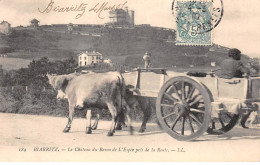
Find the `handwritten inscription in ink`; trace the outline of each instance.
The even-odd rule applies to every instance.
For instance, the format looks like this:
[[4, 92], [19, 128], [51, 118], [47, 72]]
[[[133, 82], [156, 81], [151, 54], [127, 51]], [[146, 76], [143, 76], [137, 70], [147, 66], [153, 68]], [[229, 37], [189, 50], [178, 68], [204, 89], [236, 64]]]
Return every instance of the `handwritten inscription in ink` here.
[[[98, 3], [92, 6], [90, 6], [86, 3], [82, 3], [65, 6], [58, 5], [54, 0], [50, 0], [50, 1], [47, 6], [41, 7], [38, 8], [38, 11], [43, 14], [46, 13], [56, 12], [60, 13], [64, 13], [73, 12], [77, 13], [75, 17], [77, 19], [81, 18], [86, 12], [93, 12], [97, 14], [99, 19], [104, 19], [104, 16], [102, 15], [104, 11], [110, 11], [118, 9], [124, 9], [125, 6], [126, 8], [127, 1], [123, 2], [125, 3], [116, 4], [112, 4], [108, 2]], [[87, 8], [88, 7], [90, 8]]]

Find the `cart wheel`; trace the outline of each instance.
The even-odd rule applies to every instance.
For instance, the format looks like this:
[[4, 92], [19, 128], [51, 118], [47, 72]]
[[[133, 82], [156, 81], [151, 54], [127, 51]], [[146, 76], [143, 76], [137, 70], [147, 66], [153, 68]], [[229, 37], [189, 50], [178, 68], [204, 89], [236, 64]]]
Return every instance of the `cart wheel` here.
[[228, 112], [224, 113], [220, 113], [218, 118], [216, 120], [212, 120], [210, 125], [207, 131], [207, 133], [214, 135], [220, 135], [225, 133], [229, 131], [236, 125], [238, 120], [239, 120], [239, 115], [237, 114], [232, 114]]
[[158, 95], [156, 106], [156, 112], [158, 119], [160, 123], [163, 128], [169, 135], [178, 140], [183, 141], [193, 140], [199, 137], [205, 132], [207, 131], [209, 124], [211, 120], [211, 107], [210, 109], [211, 100], [209, 95], [206, 89], [201, 84], [190, 78], [181, 76], [172, 78], [165, 83], [162, 87]]

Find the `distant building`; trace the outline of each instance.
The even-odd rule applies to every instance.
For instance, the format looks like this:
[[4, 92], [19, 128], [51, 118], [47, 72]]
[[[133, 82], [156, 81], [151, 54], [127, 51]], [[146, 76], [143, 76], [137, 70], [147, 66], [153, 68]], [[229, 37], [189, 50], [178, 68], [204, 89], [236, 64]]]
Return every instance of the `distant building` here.
[[209, 49], [209, 51], [213, 52], [217, 52], [228, 53], [226, 52], [230, 49], [227, 47], [225, 47], [217, 44], [213, 44]]
[[118, 9], [110, 11], [109, 14], [110, 22], [106, 24], [109, 25], [123, 27], [127, 26], [128, 27], [134, 27], [135, 23], [135, 14], [133, 10], [128, 10], [127, 6], [125, 9]]
[[216, 62], [211, 62], [211, 66], [214, 67], [216, 66]]
[[111, 59], [105, 59], [104, 58], [103, 63], [107, 64], [111, 66], [113, 66], [113, 63]]
[[103, 58], [101, 53], [94, 51], [85, 51], [87, 52], [83, 52], [78, 55], [78, 66], [84, 66], [96, 64], [102, 63]]
[[39, 26], [39, 22], [41, 22], [36, 19], [34, 19], [30, 21], [32, 27], [38, 27]]
[[11, 24], [6, 21], [2, 21], [0, 24], [0, 34], [9, 34], [11, 31]]

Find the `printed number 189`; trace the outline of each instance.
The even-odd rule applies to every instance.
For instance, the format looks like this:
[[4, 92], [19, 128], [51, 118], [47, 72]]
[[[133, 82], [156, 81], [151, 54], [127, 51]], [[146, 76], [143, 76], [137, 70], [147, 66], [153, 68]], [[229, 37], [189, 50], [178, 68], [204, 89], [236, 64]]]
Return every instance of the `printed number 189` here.
[[19, 147], [19, 152], [26, 152], [26, 148], [22, 147], [20, 149]]

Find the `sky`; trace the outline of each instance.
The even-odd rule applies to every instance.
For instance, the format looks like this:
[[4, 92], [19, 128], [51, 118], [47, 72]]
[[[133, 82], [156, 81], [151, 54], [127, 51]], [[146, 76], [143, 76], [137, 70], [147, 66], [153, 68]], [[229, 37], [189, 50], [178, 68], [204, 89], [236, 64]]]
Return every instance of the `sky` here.
[[[39, 20], [41, 25], [48, 24], [66, 24], [70, 23], [79, 24], [102, 24], [109, 21], [108, 15], [108, 11], [103, 11], [100, 15], [100, 19], [98, 14], [93, 11], [88, 11], [97, 4], [108, 3], [107, 5], [110, 6], [116, 5], [127, 6], [131, 10], [135, 10], [135, 24], [150, 24], [153, 26], [163, 27], [175, 29], [174, 18], [171, 9], [172, 0], [0, 0], [0, 21], [5, 20], [12, 24], [10, 25], [14, 27], [19, 25], [28, 26], [31, 19], [35, 18]], [[260, 0], [223, 0], [224, 6], [224, 14], [222, 19], [218, 26], [212, 31], [213, 35], [213, 42], [220, 45], [232, 48], [237, 48], [241, 50], [243, 54], [249, 55], [251, 57], [260, 57], [260, 11], [258, 7], [260, 6]], [[77, 9], [81, 11], [59, 12], [52, 11], [56, 7], [75, 7], [79, 7], [82, 3], [85, 8], [85, 12], [76, 20], [77, 15], [83, 12], [82, 7]], [[51, 2], [53, 2], [52, 9], [49, 13], [40, 13], [39, 11], [43, 12]]]

